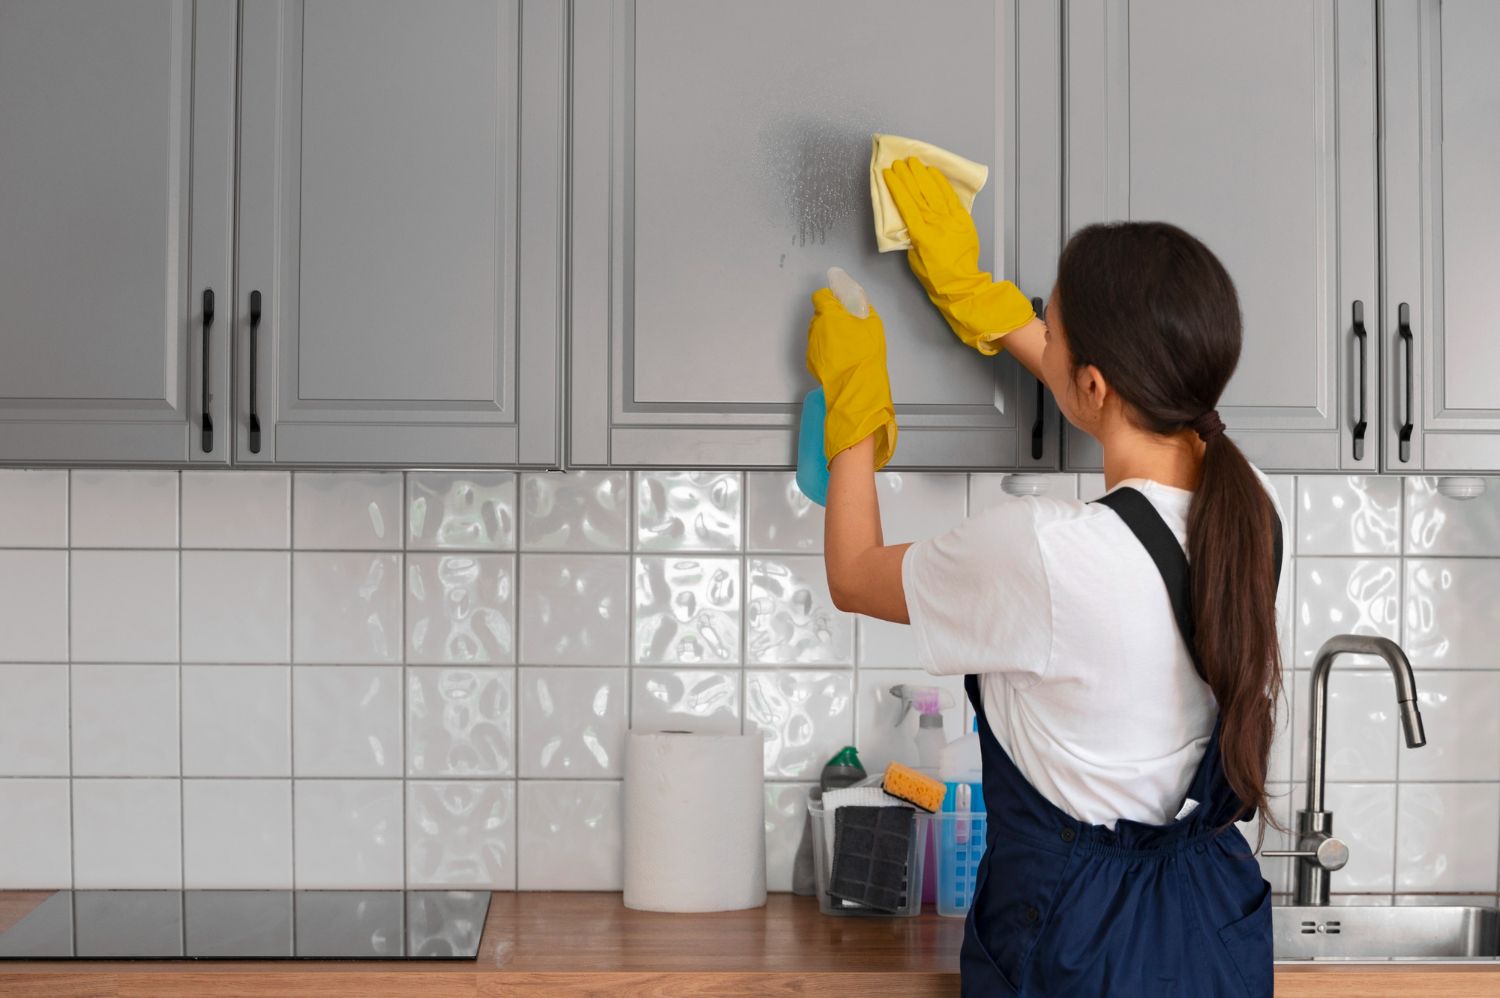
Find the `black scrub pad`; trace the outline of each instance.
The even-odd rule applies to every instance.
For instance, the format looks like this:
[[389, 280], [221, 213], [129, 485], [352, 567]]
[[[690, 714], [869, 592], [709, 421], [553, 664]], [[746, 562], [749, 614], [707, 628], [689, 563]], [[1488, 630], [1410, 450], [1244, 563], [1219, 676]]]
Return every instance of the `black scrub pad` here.
[[828, 894], [832, 897], [859, 904], [880, 912], [894, 913], [906, 905], [911, 844], [915, 831], [916, 811], [906, 807], [862, 806], [848, 805], [836, 809], [834, 851]]

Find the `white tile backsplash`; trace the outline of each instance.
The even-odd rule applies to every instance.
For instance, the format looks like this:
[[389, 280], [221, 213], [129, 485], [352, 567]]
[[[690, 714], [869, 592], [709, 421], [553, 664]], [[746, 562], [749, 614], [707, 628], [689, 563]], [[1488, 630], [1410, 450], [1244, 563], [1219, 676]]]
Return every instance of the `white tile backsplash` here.
[[[855, 743], [870, 771], [911, 755], [915, 716], [896, 726], [888, 688], [899, 681], [939, 685], [955, 695], [945, 734], [964, 730], [961, 681], [921, 673], [911, 627], [839, 614], [828, 602], [821, 559], [823, 510], [804, 499], [788, 472], [341, 472], [0, 470], [0, 816], [0, 873], [0, 890], [77, 886], [620, 888], [621, 747], [628, 728], [762, 733], [765, 740], [768, 879], [772, 889], [789, 889], [808, 788], [831, 753]], [[1392, 683], [1382, 664], [1343, 657], [1330, 685], [1329, 806], [1351, 847], [1351, 866], [1334, 875], [1334, 892], [1493, 892], [1500, 888], [1500, 628], [1491, 607], [1500, 588], [1500, 488], [1469, 502], [1440, 497], [1434, 479], [1272, 476], [1288, 521], [1286, 704], [1269, 772], [1279, 815], [1290, 823], [1303, 802], [1309, 670], [1323, 639], [1350, 630], [1400, 639], [1415, 662], [1429, 745], [1410, 751], [1401, 743]], [[920, 540], [1004, 500], [1003, 476], [887, 472], [878, 477], [886, 541]], [[1104, 490], [1101, 476], [1043, 475], [1047, 496], [1092, 498]], [[1261, 867], [1280, 891], [1290, 886], [1287, 861], [1266, 859]]]
[[746, 670], [745, 731], [760, 730], [764, 739], [765, 779], [815, 781], [827, 760], [845, 745], [854, 744], [853, 671]]
[[8, 890], [44, 889], [64, 889], [72, 887], [73, 841], [71, 827], [70, 781], [66, 779], [0, 779], [0, 813], [7, 817], [0, 824], [0, 883]]
[[548, 473], [524, 473], [521, 477], [521, 548], [528, 551], [564, 551], [577, 552], [610, 551], [623, 552], [629, 550], [631, 533], [630, 512], [630, 477], [628, 472], [575, 471], [566, 474]]
[[290, 661], [290, 553], [283, 551], [208, 551], [186, 550], [181, 553], [182, 659], [189, 662], [277, 663]]
[[1399, 787], [1400, 819], [1397, 846], [1397, 891], [1487, 891], [1497, 882], [1497, 843], [1500, 839], [1500, 784], [1434, 783], [1414, 783]]
[[402, 547], [402, 513], [403, 499], [402, 476], [396, 472], [298, 472], [293, 474], [293, 544], [300, 549], [357, 549], [396, 550]]
[[404, 885], [404, 860], [403, 783], [399, 780], [341, 780], [301, 779], [294, 781], [294, 882], [297, 889], [393, 889]]
[[1446, 555], [1500, 557], [1500, 480], [1490, 479], [1483, 495], [1468, 499], [1455, 499], [1442, 496], [1437, 487], [1439, 479], [1432, 477], [1404, 478], [1406, 513], [1404, 552], [1409, 555], [1441, 556]]
[[1419, 558], [1406, 560], [1406, 590], [1405, 627], [1401, 642], [1414, 666], [1420, 668], [1480, 669], [1500, 667], [1500, 615], [1494, 611], [1500, 595], [1500, 559]]
[[180, 889], [182, 885], [182, 829], [180, 781], [173, 779], [75, 779], [72, 784], [73, 799], [74, 887], [81, 889]]
[[629, 723], [627, 669], [568, 669], [523, 668], [519, 670], [519, 768], [521, 777], [542, 779], [620, 777], [623, 773], [623, 746]]
[[940, 535], [957, 526], [966, 516], [968, 480], [966, 475], [884, 471], [876, 475], [884, 544], [894, 544], [912, 542]]
[[0, 548], [59, 548], [68, 546], [68, 471], [63, 469], [0, 469]]
[[1369, 476], [1303, 476], [1297, 480], [1296, 553], [1300, 555], [1392, 555], [1400, 553], [1401, 531], [1401, 480], [1397, 478]]
[[70, 543], [75, 547], [128, 548], [176, 548], [179, 536], [179, 477], [176, 471], [79, 470], [71, 472], [70, 499], [71, 504]]
[[414, 664], [463, 663], [512, 663], [515, 655], [514, 598], [515, 562], [511, 554], [407, 554], [406, 626], [407, 630], [407, 661]]
[[515, 785], [510, 782], [484, 781], [441, 782], [413, 781], [407, 782], [407, 883], [410, 888], [480, 887], [495, 890], [514, 890], [516, 881], [516, 822]]
[[400, 776], [403, 771], [402, 734], [402, 670], [394, 667], [360, 666], [298, 666], [293, 669], [293, 770], [297, 777], [355, 777]]
[[515, 775], [515, 670], [509, 668], [425, 667], [407, 669], [407, 776], [412, 777], [492, 777]]
[[766, 877], [768, 890], [784, 892], [792, 891], [794, 862], [805, 832], [810, 833], [806, 823], [808, 793], [816, 785], [812, 783], [770, 783], [765, 786], [766, 804]]
[[1433, 670], [1420, 672], [1417, 677], [1419, 701], [1427, 742], [1420, 750], [1402, 750], [1397, 754], [1401, 781], [1475, 781], [1500, 782], [1500, 671], [1449, 672]]
[[510, 472], [472, 473], [421, 472], [409, 474], [407, 482], [407, 548], [415, 549], [514, 550], [516, 542], [516, 475]]
[[628, 661], [630, 651], [631, 567], [629, 558], [622, 555], [578, 554], [522, 554], [519, 567], [525, 582], [520, 598], [520, 616], [525, 625], [520, 628], [520, 661], [528, 665], [609, 665]]
[[[1330, 636], [1347, 633], [1384, 636], [1398, 641], [1400, 637], [1400, 613], [1401, 563], [1399, 559], [1374, 559], [1298, 557], [1295, 586], [1294, 661], [1298, 668], [1313, 668], [1318, 650]], [[1343, 655], [1335, 663], [1335, 668], [1383, 666], [1380, 660], [1369, 656]]]
[[162, 665], [120, 665], [75, 665], [72, 669], [71, 698], [73, 775], [78, 776], [175, 776], [179, 774], [178, 667]]
[[286, 777], [291, 775], [291, 669], [285, 666], [204, 666], [184, 666], [181, 678], [182, 770], [185, 777]]
[[191, 889], [289, 889], [293, 886], [292, 849], [292, 785], [290, 780], [235, 780], [189, 779], [182, 782], [184, 887]]
[[71, 643], [74, 662], [174, 662], [178, 660], [179, 616], [179, 551], [116, 551], [75, 549], [71, 554], [70, 577]]
[[688, 731], [702, 733], [739, 734], [741, 729], [740, 694], [741, 676], [738, 670], [712, 671], [673, 669], [638, 668], [632, 671], [631, 720], [630, 729], [640, 731]]
[[70, 775], [69, 717], [69, 670], [66, 665], [52, 663], [38, 665], [0, 664], [0, 775], [29, 777]]
[[290, 545], [290, 472], [234, 470], [230, 471], [184, 471], [181, 475], [181, 534], [183, 548], [260, 549], [287, 549]]
[[518, 887], [522, 890], [617, 891], [623, 889], [622, 798], [620, 781], [597, 782], [525, 780], [518, 784]]
[[741, 560], [730, 558], [683, 555], [639, 557], [635, 559], [633, 600], [634, 622], [633, 662], [637, 664], [687, 664], [719, 666], [741, 663]]
[[636, 548], [641, 551], [735, 551], [741, 549], [741, 473], [735, 472], [636, 471]]
[[813, 502], [797, 487], [794, 474], [786, 472], [747, 472], [745, 489], [746, 507], [746, 547], [748, 551], [758, 553], [816, 553], [823, 549], [823, 507]]
[[404, 643], [402, 557], [396, 554], [303, 551], [293, 554], [293, 660], [300, 663], [367, 663], [400, 662]]
[[69, 552], [62, 550], [0, 550], [0, 662], [66, 662], [69, 656]]
[[745, 609], [746, 663], [763, 664], [811, 664], [852, 665], [854, 660], [854, 617], [835, 608], [829, 593], [823, 559], [816, 556], [765, 556], [748, 558], [746, 568], [748, 598]]

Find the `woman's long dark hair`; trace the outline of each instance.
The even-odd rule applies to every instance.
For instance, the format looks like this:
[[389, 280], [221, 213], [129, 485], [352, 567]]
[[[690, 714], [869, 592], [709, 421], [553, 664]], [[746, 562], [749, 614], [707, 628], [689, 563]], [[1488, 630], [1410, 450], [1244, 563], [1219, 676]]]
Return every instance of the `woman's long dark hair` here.
[[[1198, 239], [1171, 224], [1135, 222], [1088, 226], [1073, 235], [1060, 257], [1057, 281], [1058, 307], [1075, 370], [1093, 364], [1142, 428], [1160, 434], [1179, 434], [1216, 406], [1237, 364], [1242, 342], [1241, 316], [1234, 284], [1216, 256]], [[1222, 758], [1226, 779], [1244, 806], [1240, 817], [1255, 812], [1270, 821], [1265, 782], [1280, 689], [1281, 659], [1274, 612], [1279, 569], [1274, 554], [1275, 509], [1261, 481], [1235, 443], [1222, 432], [1206, 441], [1201, 478], [1189, 511], [1187, 552], [1190, 559], [1197, 656], [1220, 709]]]

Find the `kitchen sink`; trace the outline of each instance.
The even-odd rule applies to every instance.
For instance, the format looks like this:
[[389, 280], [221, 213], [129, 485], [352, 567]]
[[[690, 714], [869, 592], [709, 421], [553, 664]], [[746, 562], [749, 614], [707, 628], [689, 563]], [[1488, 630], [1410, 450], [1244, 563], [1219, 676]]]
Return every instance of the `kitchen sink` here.
[[1500, 957], [1500, 908], [1473, 906], [1327, 907], [1319, 906], [1273, 907], [1274, 957], [1281, 960], [1342, 959], [1348, 960]]

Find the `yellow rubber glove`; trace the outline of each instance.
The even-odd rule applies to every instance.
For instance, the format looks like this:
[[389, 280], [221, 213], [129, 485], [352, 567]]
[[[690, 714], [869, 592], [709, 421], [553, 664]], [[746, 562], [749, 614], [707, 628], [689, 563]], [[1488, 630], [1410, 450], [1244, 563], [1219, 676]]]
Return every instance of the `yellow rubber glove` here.
[[850, 314], [830, 290], [824, 287], [813, 295], [814, 314], [808, 330], [807, 367], [823, 386], [827, 410], [824, 431], [824, 454], [830, 462], [835, 455], [875, 433], [875, 468], [880, 469], [892, 458], [896, 446], [897, 428], [886, 363], [886, 347], [882, 321], [872, 307], [868, 318], [860, 319]]
[[1010, 281], [993, 282], [990, 274], [979, 269], [980, 243], [975, 224], [944, 175], [913, 156], [896, 162], [882, 174], [913, 242], [907, 256], [911, 268], [937, 308], [961, 340], [987, 356], [999, 353], [1003, 336], [1027, 324], [1035, 315], [1028, 298]]

